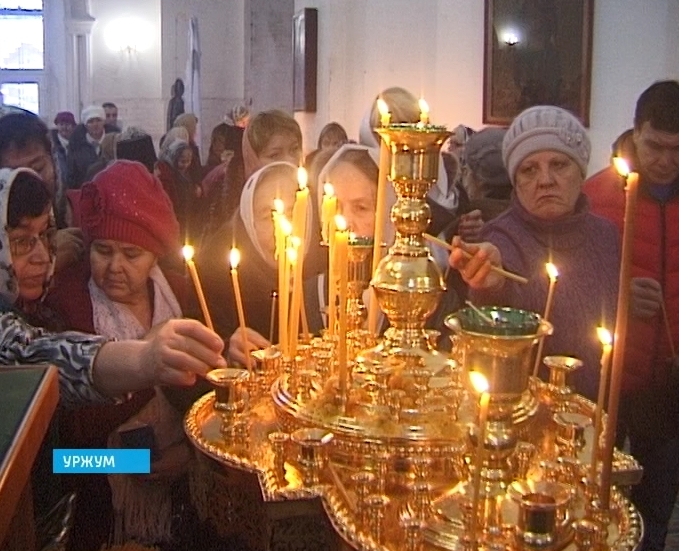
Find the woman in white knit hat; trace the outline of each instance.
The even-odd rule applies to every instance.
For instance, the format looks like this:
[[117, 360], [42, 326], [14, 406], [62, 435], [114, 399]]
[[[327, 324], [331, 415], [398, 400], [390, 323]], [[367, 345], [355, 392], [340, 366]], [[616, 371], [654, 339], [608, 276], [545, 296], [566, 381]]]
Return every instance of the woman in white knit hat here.
[[[454, 248], [449, 259], [451, 266], [459, 270], [471, 290], [471, 298], [475, 303], [517, 307], [541, 313], [545, 310], [549, 281], [545, 263], [552, 262], [559, 271], [550, 320], [554, 325], [554, 334], [545, 341], [545, 353], [577, 356], [585, 366], [574, 373], [572, 382], [578, 392], [594, 400], [597, 395], [600, 347], [595, 327], [603, 324], [611, 329], [615, 318], [620, 253], [617, 231], [611, 223], [589, 212], [588, 200], [581, 190], [590, 156], [590, 141], [582, 124], [569, 111], [553, 106], [537, 106], [525, 110], [514, 119], [503, 140], [503, 159], [514, 188], [509, 209], [483, 227], [483, 243], [476, 245], [465, 244], [457, 236], [453, 241]], [[490, 271], [491, 265], [502, 266], [529, 279], [527, 286], [507, 280]], [[463, 249], [473, 253], [471, 260], [464, 257]]]

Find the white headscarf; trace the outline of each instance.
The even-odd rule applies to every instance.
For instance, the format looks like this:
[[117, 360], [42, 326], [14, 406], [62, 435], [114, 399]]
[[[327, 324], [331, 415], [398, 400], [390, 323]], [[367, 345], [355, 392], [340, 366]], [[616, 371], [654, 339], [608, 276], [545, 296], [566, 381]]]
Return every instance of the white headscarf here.
[[[290, 163], [286, 162], [278, 161], [266, 165], [255, 172], [249, 177], [245, 185], [241, 194], [240, 201], [239, 213], [244, 225], [246, 231], [255, 249], [263, 260], [269, 265], [275, 266], [275, 260], [266, 253], [257, 238], [254, 216], [254, 197], [256, 189], [259, 183], [269, 171], [278, 167], [287, 167], [292, 171], [293, 177], [290, 181], [295, 183], [295, 189], [297, 189], [296, 176], [298, 167]], [[310, 203], [307, 209], [307, 227], [304, 251], [308, 252], [313, 232], [313, 211]]]
[[[318, 180], [316, 187], [317, 199], [319, 210], [322, 203], [324, 191], [324, 183], [332, 180], [329, 176], [338, 164], [342, 161], [345, 154], [350, 151], [366, 151], [370, 156], [377, 168], [379, 165], [379, 160], [380, 150], [376, 147], [369, 147], [365, 145], [347, 143], [341, 146], [330, 158], [319, 173]], [[387, 179], [386, 198], [384, 207], [385, 211], [385, 226], [383, 236], [384, 242], [390, 246], [393, 242], [395, 231], [394, 227], [390, 219], [390, 212], [397, 198], [391, 181]]]

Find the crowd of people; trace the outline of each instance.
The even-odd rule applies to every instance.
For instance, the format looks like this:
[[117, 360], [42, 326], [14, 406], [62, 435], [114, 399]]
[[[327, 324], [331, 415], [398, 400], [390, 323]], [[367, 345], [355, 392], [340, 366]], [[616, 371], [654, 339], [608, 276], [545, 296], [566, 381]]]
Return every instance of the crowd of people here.
[[[111, 480], [80, 478], [68, 482], [82, 497], [71, 548], [94, 549], [107, 542], [115, 524], [115, 542], [131, 539], [172, 548], [174, 484], [182, 477], [191, 456], [181, 433], [181, 419], [186, 402], [171, 387], [188, 387], [189, 404], [204, 387], [198, 382], [210, 369], [245, 359], [232, 288], [226, 282], [228, 249], [235, 244], [244, 252], [240, 267], [249, 346], [268, 347], [279, 333], [270, 327], [277, 281], [271, 210], [276, 197], [291, 211], [297, 187], [296, 171], [305, 150], [299, 125], [291, 115], [275, 109], [251, 115], [243, 105], [234, 107], [227, 120], [214, 127], [204, 165], [196, 142], [197, 116], [175, 112], [157, 150], [150, 136], [137, 127], [122, 128], [115, 104], [85, 107], [78, 125], [72, 112], [57, 113], [52, 130], [33, 113], [11, 112], [0, 117], [0, 291], [3, 364], [52, 363], [58, 367], [61, 394], [59, 428], [62, 447], [116, 446], [121, 428], [143, 421], [159, 434], [152, 492], [118, 478]], [[545, 343], [544, 353], [577, 356], [584, 364], [570, 382], [578, 392], [594, 400], [598, 393], [600, 348], [594, 329], [600, 325], [614, 327], [625, 200], [622, 178], [609, 168], [587, 179], [590, 147], [587, 130], [574, 115], [557, 106], [541, 105], [524, 110], [507, 128], [457, 128], [441, 155], [439, 177], [426, 198], [432, 214], [429, 231], [452, 244], [452, 252], [431, 250], [447, 278], [443, 315], [461, 307], [468, 298], [477, 304], [505, 305], [541, 312], [548, 294], [547, 261], [557, 265], [561, 276], [550, 319], [556, 331]], [[662, 550], [668, 523], [679, 486], [679, 362], [669, 353], [679, 341], [679, 237], [673, 217], [679, 209], [679, 82], [664, 81], [653, 84], [638, 98], [631, 131], [615, 142], [613, 155], [623, 151], [641, 180], [632, 262], [631, 301], [619, 436], [644, 467], [644, 477], [631, 496], [645, 519], [644, 551]], [[310, 331], [319, 332], [326, 325], [327, 251], [321, 245], [319, 214], [324, 182], [330, 181], [351, 232], [369, 238], [375, 234], [379, 154], [378, 115], [375, 100], [368, 107], [356, 141], [336, 121], [327, 125], [306, 157], [313, 208], [309, 212], [304, 268], [306, 310]], [[207, 329], [180, 255], [183, 243], [193, 244], [215, 330]], [[395, 123], [419, 121], [418, 98], [400, 87], [382, 91]], [[143, 527], [125, 512], [130, 498], [149, 510]], [[495, 265], [528, 277], [528, 286], [498, 276]], [[395, 232], [388, 218], [382, 232], [389, 243]], [[442, 326], [441, 311], [429, 321], [436, 329]], [[389, 185], [386, 209], [393, 204], [396, 196]], [[167, 492], [158, 492], [158, 479], [167, 481]]]

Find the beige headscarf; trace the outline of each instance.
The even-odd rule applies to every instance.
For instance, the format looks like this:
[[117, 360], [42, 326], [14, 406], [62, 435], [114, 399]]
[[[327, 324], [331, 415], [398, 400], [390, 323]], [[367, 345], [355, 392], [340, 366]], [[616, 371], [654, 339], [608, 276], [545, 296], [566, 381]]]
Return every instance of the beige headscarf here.
[[183, 113], [176, 118], [174, 122], [174, 127], [184, 127], [188, 132], [190, 141], [191, 139], [192, 141], [195, 137], [197, 129], [198, 119], [196, 115], [192, 113]]

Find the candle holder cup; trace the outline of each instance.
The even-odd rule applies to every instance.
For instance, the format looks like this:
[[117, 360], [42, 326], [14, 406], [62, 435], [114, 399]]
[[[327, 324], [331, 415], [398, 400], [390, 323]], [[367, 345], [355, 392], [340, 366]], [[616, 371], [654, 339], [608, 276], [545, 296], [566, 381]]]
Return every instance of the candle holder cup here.
[[297, 459], [303, 474], [303, 482], [305, 487], [312, 487], [318, 485], [320, 481], [320, 473], [327, 460], [327, 447], [331, 442], [333, 438], [333, 434], [322, 429], [314, 428], [305, 428], [294, 431], [291, 435], [291, 441], [298, 446], [298, 454]]
[[236, 444], [242, 434], [241, 427], [239, 427], [246, 404], [246, 394], [245, 390], [249, 376], [248, 370], [234, 368], [213, 369], [207, 374], [206, 379], [214, 389], [215, 395], [213, 408], [219, 413], [222, 420], [221, 427], [221, 432], [225, 439], [227, 445]]

